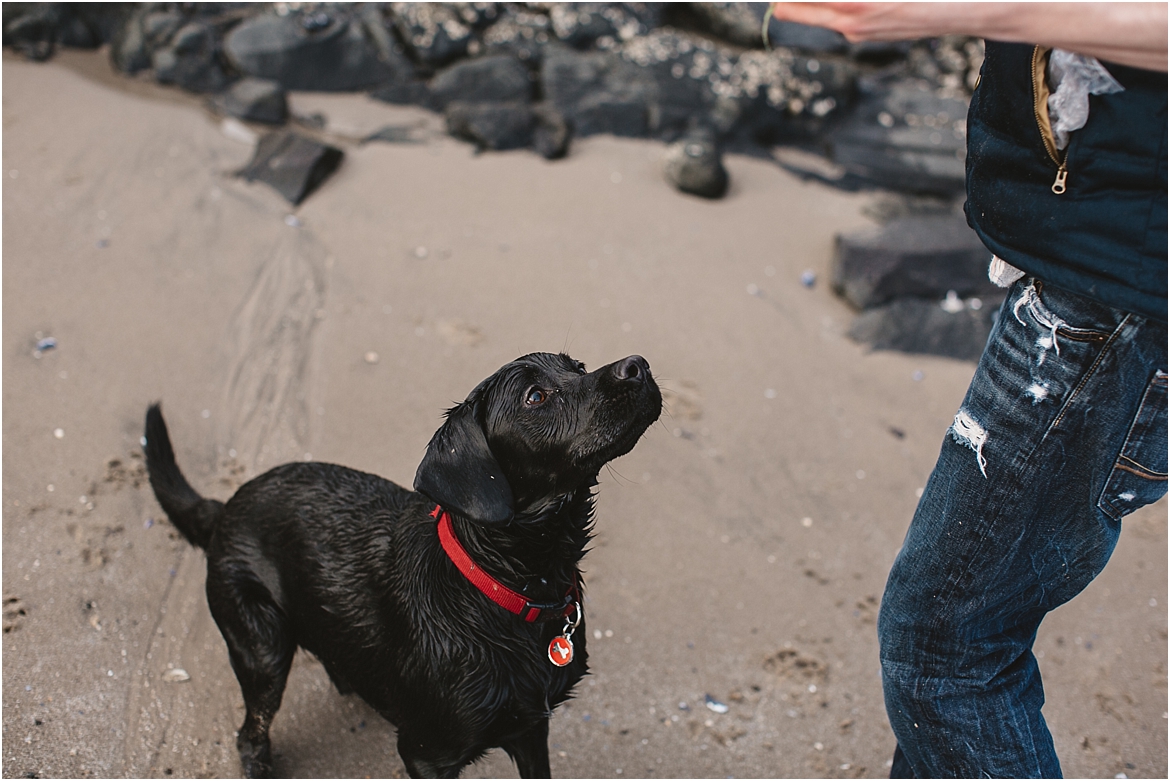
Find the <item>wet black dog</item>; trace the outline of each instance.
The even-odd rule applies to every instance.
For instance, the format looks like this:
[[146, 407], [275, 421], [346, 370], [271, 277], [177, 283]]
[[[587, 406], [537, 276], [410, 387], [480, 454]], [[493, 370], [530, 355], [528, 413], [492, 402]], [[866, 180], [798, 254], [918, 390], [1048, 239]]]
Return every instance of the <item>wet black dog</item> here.
[[398, 752], [413, 777], [453, 777], [492, 747], [504, 747], [524, 777], [549, 777], [548, 718], [587, 671], [578, 565], [591, 534], [593, 485], [603, 464], [630, 451], [661, 410], [661, 395], [644, 359], [634, 355], [587, 374], [584, 365], [562, 354], [535, 353], [506, 364], [451, 410], [428, 446], [411, 491], [376, 476], [325, 463], [290, 463], [245, 483], [227, 503], [200, 497], [179, 472], [158, 405], [147, 410], [145, 451], [151, 484], [162, 508], [190, 543], [207, 550], [207, 600], [227, 646], [248, 709], [237, 742], [246, 776], [259, 777], [274, 772], [268, 734], [298, 645], [317, 656], [341, 693], [356, 692], [398, 728]]

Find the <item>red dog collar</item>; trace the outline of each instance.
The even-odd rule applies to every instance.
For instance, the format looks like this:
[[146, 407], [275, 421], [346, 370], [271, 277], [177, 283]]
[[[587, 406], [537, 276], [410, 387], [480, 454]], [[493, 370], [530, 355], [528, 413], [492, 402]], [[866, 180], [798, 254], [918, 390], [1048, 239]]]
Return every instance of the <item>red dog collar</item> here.
[[523, 595], [502, 584], [481, 568], [474, 562], [456, 537], [450, 515], [437, 504], [430, 517], [438, 518], [438, 535], [443, 549], [460, 572], [481, 592], [495, 603], [512, 613], [523, 617], [526, 622], [531, 622], [569, 616], [576, 607], [578, 590], [575, 584], [570, 587], [563, 600], [557, 603], [533, 603]]

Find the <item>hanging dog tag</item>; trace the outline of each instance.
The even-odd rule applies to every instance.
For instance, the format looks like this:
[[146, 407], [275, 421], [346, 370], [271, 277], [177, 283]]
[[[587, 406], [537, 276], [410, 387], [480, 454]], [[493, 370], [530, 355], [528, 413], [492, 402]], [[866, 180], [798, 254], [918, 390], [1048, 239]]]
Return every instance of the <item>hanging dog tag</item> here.
[[548, 649], [548, 658], [555, 666], [562, 667], [567, 665], [572, 661], [573, 655], [573, 647], [570, 635], [562, 635], [554, 638], [550, 643]]
[[561, 635], [554, 637], [548, 646], [548, 658], [555, 666], [564, 667], [572, 661], [574, 653], [572, 641], [572, 636], [582, 619], [582, 612], [579, 603], [573, 603], [572, 618], [567, 617]]

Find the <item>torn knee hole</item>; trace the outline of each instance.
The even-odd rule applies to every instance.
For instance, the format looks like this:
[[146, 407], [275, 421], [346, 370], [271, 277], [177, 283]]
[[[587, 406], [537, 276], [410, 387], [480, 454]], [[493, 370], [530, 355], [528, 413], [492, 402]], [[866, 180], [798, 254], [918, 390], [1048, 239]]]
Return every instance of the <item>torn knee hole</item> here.
[[978, 464], [983, 477], [987, 477], [986, 467], [987, 462], [982, 452], [983, 448], [987, 441], [988, 437], [987, 431], [963, 408], [956, 415], [950, 431], [952, 438], [957, 442], [966, 446], [975, 452]]

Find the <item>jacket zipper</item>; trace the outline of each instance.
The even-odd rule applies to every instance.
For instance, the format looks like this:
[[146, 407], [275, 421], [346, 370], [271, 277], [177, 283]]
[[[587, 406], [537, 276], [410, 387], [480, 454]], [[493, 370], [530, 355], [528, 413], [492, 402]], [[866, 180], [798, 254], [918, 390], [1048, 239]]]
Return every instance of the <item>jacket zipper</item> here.
[[1049, 157], [1057, 167], [1056, 176], [1051, 188], [1052, 192], [1058, 195], [1065, 193], [1068, 173], [1066, 161], [1067, 153], [1063, 154], [1057, 149], [1047, 110], [1048, 89], [1046, 79], [1047, 57], [1051, 49], [1037, 46], [1033, 50], [1032, 62], [1033, 112], [1044, 146]]

